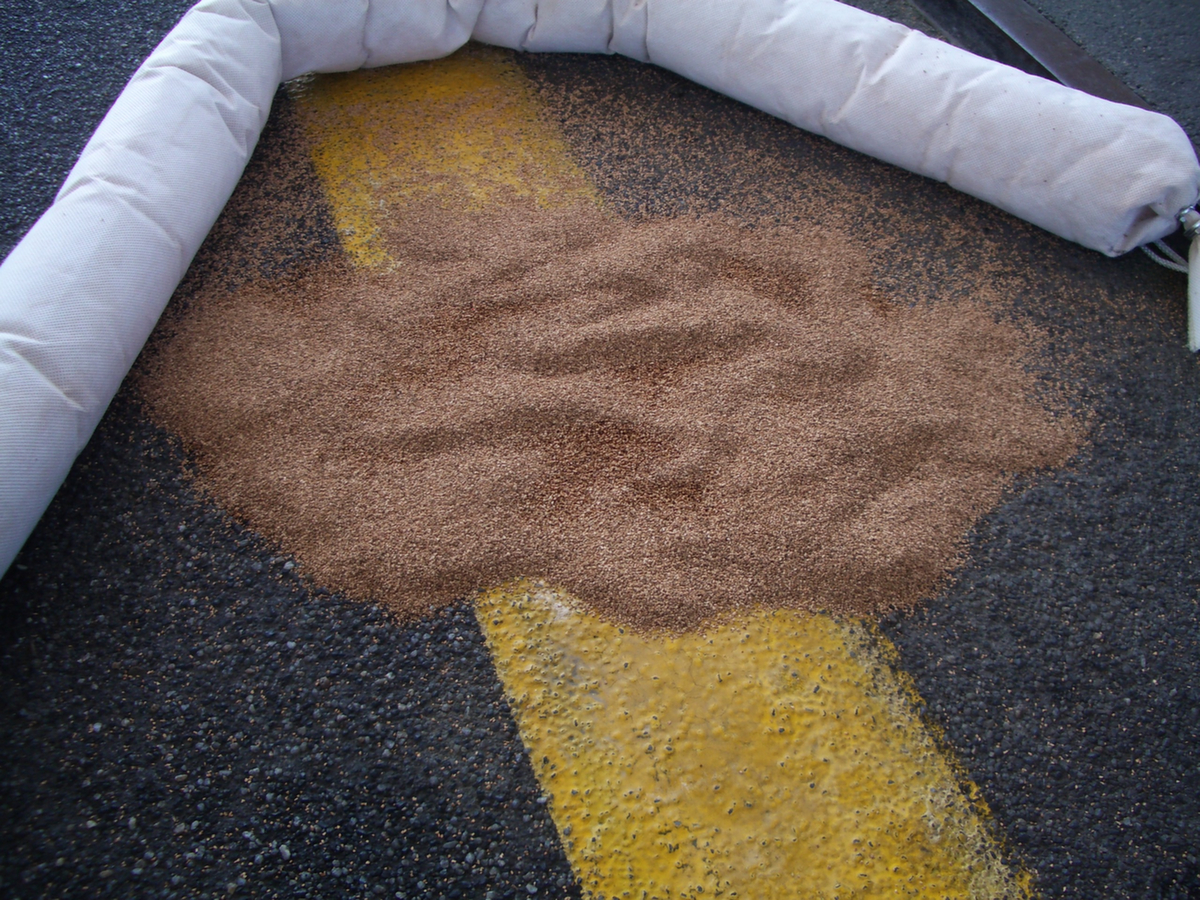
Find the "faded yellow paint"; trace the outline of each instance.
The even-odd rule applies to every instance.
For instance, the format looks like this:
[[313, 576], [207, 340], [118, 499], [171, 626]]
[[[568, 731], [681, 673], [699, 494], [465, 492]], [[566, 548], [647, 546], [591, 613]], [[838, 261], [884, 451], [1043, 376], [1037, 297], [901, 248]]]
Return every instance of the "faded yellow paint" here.
[[542, 114], [526, 78], [503, 51], [472, 45], [443, 60], [310, 78], [293, 83], [291, 92], [311, 146], [312, 160], [330, 203], [343, 247], [358, 266], [382, 267], [391, 263], [383, 233], [386, 216], [403, 216], [406, 205], [415, 199], [438, 198], [455, 206], [481, 209], [516, 197], [548, 208], [583, 201], [599, 203], [599, 195], [570, 156], [561, 133]]
[[481, 595], [476, 610], [570, 861], [591, 896], [642, 898], [751, 898], [951, 897], [996, 898], [1029, 896], [1028, 876], [1006, 866], [986, 823], [986, 810], [973, 800], [915, 711], [908, 692], [876, 647], [879, 640], [859, 624], [783, 611], [752, 613], [702, 634], [644, 635], [610, 624], [581, 609], [570, 597], [525, 580]]

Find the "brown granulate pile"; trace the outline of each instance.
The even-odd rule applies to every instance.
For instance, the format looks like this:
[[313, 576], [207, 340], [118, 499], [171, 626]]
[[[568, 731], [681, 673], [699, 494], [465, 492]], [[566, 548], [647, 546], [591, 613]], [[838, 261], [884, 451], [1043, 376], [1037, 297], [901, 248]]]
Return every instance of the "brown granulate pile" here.
[[616, 619], [638, 626], [684, 629], [729, 610], [763, 604], [861, 614], [911, 606], [937, 589], [960, 560], [964, 536], [978, 516], [997, 502], [1015, 474], [1066, 463], [1083, 435], [1081, 423], [1041, 395], [1029, 366], [1037, 337], [972, 302], [946, 301], [904, 306], [877, 295], [854, 251], [837, 241], [787, 226], [746, 227], [698, 218], [629, 222], [585, 204], [552, 212], [514, 203], [482, 214], [415, 205], [389, 239], [396, 270], [380, 274], [329, 262], [299, 278], [198, 295], [145, 366], [142, 389], [159, 421], [181, 435], [218, 502], [297, 556], [315, 582], [388, 604], [408, 618], [518, 575], [546, 578]]

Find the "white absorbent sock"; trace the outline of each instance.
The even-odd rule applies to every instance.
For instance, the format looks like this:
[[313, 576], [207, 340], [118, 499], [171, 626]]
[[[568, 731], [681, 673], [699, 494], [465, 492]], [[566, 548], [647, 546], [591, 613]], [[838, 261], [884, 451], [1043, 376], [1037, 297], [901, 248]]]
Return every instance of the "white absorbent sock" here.
[[268, 4], [239, 0], [209, 0], [191, 11], [140, 67], [84, 149], [56, 199], [0, 267], [0, 572], [5, 571], [82, 450], [239, 178], [265, 122], [279, 79], [280, 39]]
[[1166, 236], [1200, 194], [1200, 166], [1182, 129], [1165, 116], [1104, 101], [980, 58], [833, 0], [204, 0], [191, 10], [142, 65], [98, 129], [52, 205], [0, 267], [0, 573], [6, 570], [89, 437], [247, 163], [280, 80], [312, 71], [341, 71], [444, 56], [471, 38], [521, 50], [617, 53], [651, 62], [857, 150], [950, 184], [1070, 240], [1113, 256]]

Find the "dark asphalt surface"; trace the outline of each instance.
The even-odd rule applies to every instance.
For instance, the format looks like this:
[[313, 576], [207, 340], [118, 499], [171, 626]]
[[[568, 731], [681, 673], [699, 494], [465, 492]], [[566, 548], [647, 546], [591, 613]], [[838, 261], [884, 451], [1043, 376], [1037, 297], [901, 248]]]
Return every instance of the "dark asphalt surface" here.
[[51, 202], [80, 151], [137, 66], [192, 4], [186, 0], [123, 0], [116, 8], [82, 0], [30, 0], [0, 4], [0, 173], [0, 259], [5, 257]]
[[[353, 600], [310, 592], [280, 554], [197, 496], [175, 443], [145, 420], [133, 395], [119, 397], [0, 591], [0, 896], [124, 896], [501, 897], [570, 895], [570, 875], [472, 617], [463, 607], [411, 628]], [[1047, 897], [1200, 898], [1200, 616], [1194, 504], [1200, 490], [1200, 371], [1182, 346], [1182, 280], [1136, 256], [1114, 262], [1034, 231], [945, 189], [813, 139], [655, 70], [618, 60], [533, 56], [525, 68], [547, 90], [596, 98], [670, 96], [677, 122], [716, 122], [714, 135], [679, 152], [651, 129], [636, 146], [592, 151], [590, 161], [616, 206], [695, 207], [753, 195], [752, 177], [725, 197], [698, 195], [693, 173], [718, 164], [728, 134], [822, 177], [880, 185], [933, 222], [969, 209], [1008, 239], [1026, 265], [1025, 311], [1056, 331], [1063, 353], [1083, 352], [1080, 389], [1093, 410], [1093, 442], [1074, 466], [1015, 493], [972, 534], [970, 561], [952, 587], [916, 614], [884, 622], [937, 725], [981, 786], [1013, 851], [1034, 870]], [[148, 0], [114, 9], [64, 3], [0, 9], [2, 46], [29, 49], [1, 56], [5, 249], [32, 224], [126, 77], [184, 6]], [[971, 266], [971, 246], [912, 246], [894, 279], [918, 278], [924, 258]], [[316, 207], [296, 232], [300, 258], [328, 251], [327, 225]], [[285, 128], [278, 109], [249, 179], [262, 179]], [[576, 148], [597, 147], [589, 123], [566, 121], [568, 137]]]

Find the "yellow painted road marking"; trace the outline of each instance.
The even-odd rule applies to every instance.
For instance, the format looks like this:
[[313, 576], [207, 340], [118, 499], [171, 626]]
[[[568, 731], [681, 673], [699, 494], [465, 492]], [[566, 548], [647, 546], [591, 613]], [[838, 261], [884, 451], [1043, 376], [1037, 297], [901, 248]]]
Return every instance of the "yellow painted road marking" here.
[[[915, 713], [912, 698], [862, 624], [782, 612], [750, 615], [704, 635], [641, 637], [585, 614], [568, 598], [528, 582], [483, 594], [478, 613], [569, 859], [593, 897], [672, 898], [1020, 897], [1029, 895], [1029, 875], [1006, 866], [989, 832], [982, 800], [969, 796]], [[386, 216], [427, 197], [478, 206], [521, 200], [547, 205], [599, 200], [554, 128], [546, 122], [520, 72], [500, 53], [473, 48], [444, 61], [315, 79], [295, 91], [316, 166], [348, 254], [360, 266], [390, 265], [382, 233]]]
[[293, 85], [298, 111], [310, 140], [313, 163], [329, 199], [343, 246], [358, 266], [384, 267], [391, 262], [380, 229], [384, 215], [402, 215], [406, 201], [419, 197], [442, 196], [448, 202], [481, 208], [513, 198], [528, 199], [546, 208], [584, 200], [599, 203], [599, 195], [570, 156], [560, 132], [541, 115], [528, 82], [509, 57], [496, 50], [472, 45], [445, 60], [319, 77]]
[[693, 898], [1006, 897], [1027, 896], [1027, 880], [1004, 865], [978, 804], [969, 801], [952, 768], [916, 715], [908, 694], [861, 625], [792, 612], [757, 612], [703, 634], [644, 637], [585, 613], [571, 598], [531, 582], [520, 582], [482, 594], [476, 610], [570, 861], [588, 890], [596, 897]]

